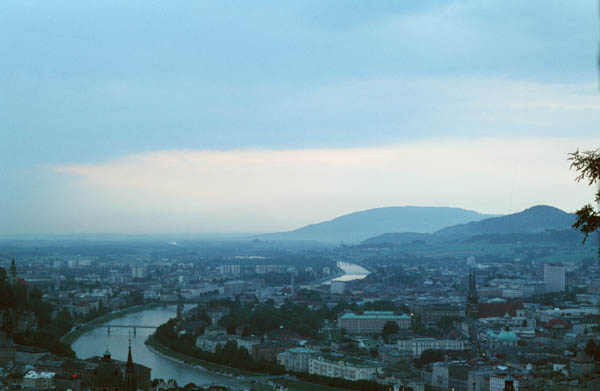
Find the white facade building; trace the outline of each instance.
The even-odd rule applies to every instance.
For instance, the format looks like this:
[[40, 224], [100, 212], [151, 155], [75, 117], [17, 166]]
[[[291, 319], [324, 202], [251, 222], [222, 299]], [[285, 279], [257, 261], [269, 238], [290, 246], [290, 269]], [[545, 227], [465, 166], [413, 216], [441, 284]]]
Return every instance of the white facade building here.
[[[504, 391], [505, 387], [505, 382], [507, 378], [507, 373], [498, 373], [490, 375], [490, 386], [489, 391]], [[519, 390], [519, 383], [518, 379], [511, 376], [513, 382], [514, 390], [517, 391]]]
[[45, 390], [54, 388], [54, 384], [55, 372], [37, 372], [32, 370], [28, 372], [23, 378], [23, 384], [27, 387], [39, 390]]
[[349, 357], [338, 353], [331, 353], [331, 354], [309, 359], [309, 374], [313, 374], [335, 378], [340, 378], [351, 381], [366, 380], [373, 380], [377, 374], [382, 372], [382, 368], [381, 364], [375, 361], [364, 360], [353, 357]]
[[229, 264], [230, 265], [222, 265], [218, 267], [219, 273], [224, 274], [239, 275], [241, 271], [241, 265], [237, 264], [238, 265], [234, 264], [233, 265]]
[[148, 276], [146, 267], [142, 265], [133, 265], [131, 269], [132, 271], [132, 278], [144, 279]]
[[319, 354], [319, 352], [315, 350], [310, 349], [301, 347], [292, 348], [285, 351], [277, 354], [277, 358], [278, 364], [284, 366], [286, 369], [286, 371], [301, 372], [309, 372], [309, 362], [310, 358], [313, 358]]
[[462, 340], [438, 340], [438, 339], [423, 337], [425, 338], [413, 338], [409, 340], [398, 340], [397, 343], [400, 351], [410, 351], [413, 357], [420, 357], [423, 351], [428, 349], [450, 351], [454, 350], [459, 351], [465, 350], [465, 342]]

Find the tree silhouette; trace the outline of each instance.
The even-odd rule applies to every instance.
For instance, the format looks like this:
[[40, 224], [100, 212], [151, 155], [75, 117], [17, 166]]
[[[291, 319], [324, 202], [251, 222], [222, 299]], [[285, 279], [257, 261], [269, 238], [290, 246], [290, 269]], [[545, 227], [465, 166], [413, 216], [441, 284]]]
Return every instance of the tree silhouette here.
[[394, 334], [399, 332], [400, 329], [396, 322], [392, 321], [389, 321], [385, 323], [385, 324], [382, 331], [382, 337], [385, 343], [389, 343], [389, 339], [390, 335]]
[[[590, 186], [596, 184], [600, 179], [600, 147], [599, 149], [581, 152], [578, 150], [568, 155], [571, 162], [571, 168], [575, 168], [579, 173], [575, 180], [578, 182], [582, 180], [586, 180]], [[575, 212], [577, 217], [573, 227], [579, 230], [585, 235], [583, 240], [584, 244], [589, 234], [597, 231], [600, 232], [600, 213], [589, 203], [580, 208]], [[595, 195], [595, 202], [600, 204], [600, 186]], [[599, 249], [599, 261], [600, 259], [600, 247]]]

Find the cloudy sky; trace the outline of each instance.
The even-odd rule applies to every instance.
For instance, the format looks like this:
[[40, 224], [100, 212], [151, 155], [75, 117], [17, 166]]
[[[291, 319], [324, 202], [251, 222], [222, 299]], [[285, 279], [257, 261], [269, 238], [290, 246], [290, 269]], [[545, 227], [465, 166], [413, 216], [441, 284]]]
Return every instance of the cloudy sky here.
[[594, 1], [357, 1], [347, 0], [259, 1], [8, 1], [0, 8], [0, 234], [105, 232], [142, 233], [262, 232], [292, 229], [357, 210], [396, 205], [455, 206], [487, 213], [512, 213], [537, 204], [550, 204], [571, 212], [594, 197], [585, 184], [575, 182], [566, 157], [570, 151], [600, 148], [600, 105], [596, 64], [598, 43], [598, 4]]

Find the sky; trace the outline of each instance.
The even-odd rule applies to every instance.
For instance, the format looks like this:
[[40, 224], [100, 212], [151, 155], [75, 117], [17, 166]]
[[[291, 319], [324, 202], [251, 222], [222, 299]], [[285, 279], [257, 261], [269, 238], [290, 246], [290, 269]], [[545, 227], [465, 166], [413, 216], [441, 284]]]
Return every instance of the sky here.
[[513, 213], [538, 204], [549, 204], [570, 212], [593, 200], [593, 189], [574, 181], [576, 173], [569, 169], [568, 152], [600, 148], [600, 104], [598, 86], [598, 3], [590, 0], [518, 1], [363, 1], [341, 0], [268, 1], [105, 1], [99, 2], [6, 0], [0, 11], [0, 235], [51, 233], [173, 233], [266, 232], [288, 230], [363, 209], [403, 205], [459, 207], [485, 213]]

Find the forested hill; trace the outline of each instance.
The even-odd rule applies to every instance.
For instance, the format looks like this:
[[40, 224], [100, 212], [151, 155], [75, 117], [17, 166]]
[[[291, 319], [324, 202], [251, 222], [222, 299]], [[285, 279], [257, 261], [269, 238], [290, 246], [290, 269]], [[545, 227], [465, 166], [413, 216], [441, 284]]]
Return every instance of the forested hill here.
[[465, 209], [444, 207], [422, 207], [407, 206], [403, 207], [391, 207], [371, 209], [341, 216], [329, 221], [308, 225], [292, 231], [259, 235], [258, 238], [269, 240], [296, 240], [334, 242], [357, 243], [374, 236], [390, 232], [404, 232], [431, 233], [448, 226], [482, 220], [492, 216]]
[[558, 259], [560, 254], [569, 254], [570, 257], [589, 258], [598, 242], [597, 235], [591, 235], [582, 247], [583, 234], [572, 227], [576, 216], [553, 207], [541, 205], [532, 207], [514, 214], [498, 217], [488, 218], [480, 221], [448, 227], [431, 234], [420, 234], [407, 232], [387, 233], [370, 238], [362, 242], [362, 246], [389, 247], [398, 247], [397, 251], [408, 254], [453, 254], [459, 256], [475, 254], [494, 256], [510, 254], [514, 257], [521, 257], [525, 254], [546, 254]]
[[576, 218], [574, 214], [571, 214], [554, 207], [543, 205], [539, 205], [524, 210], [518, 213], [503, 216], [484, 219], [479, 221], [456, 225], [441, 229], [434, 234], [439, 235], [455, 235], [468, 236], [490, 234], [531, 233], [536, 233], [543, 232], [547, 230], [553, 230], [557, 231], [570, 230]]

